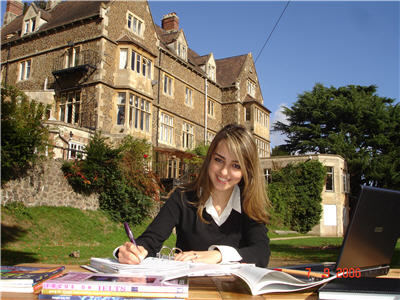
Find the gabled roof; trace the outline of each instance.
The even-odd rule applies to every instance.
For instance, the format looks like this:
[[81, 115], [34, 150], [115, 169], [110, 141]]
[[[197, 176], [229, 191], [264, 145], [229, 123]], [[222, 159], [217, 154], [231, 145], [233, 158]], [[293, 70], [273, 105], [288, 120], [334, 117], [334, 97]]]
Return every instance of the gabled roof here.
[[216, 64], [216, 75], [217, 81], [221, 86], [225, 87], [232, 86], [235, 82], [238, 77], [247, 57], [247, 53], [243, 55], [237, 56], [221, 59], [215, 60]]
[[[41, 17], [47, 21], [47, 23], [42, 25], [35, 33], [44, 31], [51, 28], [54, 28], [61, 25], [67, 24], [93, 16], [99, 15], [101, 3], [107, 3], [110, 1], [62, 1], [50, 11], [41, 10]], [[14, 34], [20, 32], [22, 28], [23, 15], [17, 17], [8, 24], [1, 28], [1, 39], [2, 43], [20, 39], [20, 34], [16, 35], [12, 38], [6, 39], [7, 34]]]

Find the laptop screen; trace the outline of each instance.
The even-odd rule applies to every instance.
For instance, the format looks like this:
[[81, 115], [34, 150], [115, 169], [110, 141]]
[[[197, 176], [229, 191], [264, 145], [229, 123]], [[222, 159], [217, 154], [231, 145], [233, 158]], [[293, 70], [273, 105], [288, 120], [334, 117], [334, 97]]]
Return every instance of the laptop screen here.
[[345, 236], [337, 262], [336, 268], [358, 268], [362, 269], [367, 268], [372, 268], [385, 265], [389, 265], [394, 252], [397, 241], [400, 236], [400, 191], [390, 190], [366, 186], [362, 186], [356, 208], [347, 230]]

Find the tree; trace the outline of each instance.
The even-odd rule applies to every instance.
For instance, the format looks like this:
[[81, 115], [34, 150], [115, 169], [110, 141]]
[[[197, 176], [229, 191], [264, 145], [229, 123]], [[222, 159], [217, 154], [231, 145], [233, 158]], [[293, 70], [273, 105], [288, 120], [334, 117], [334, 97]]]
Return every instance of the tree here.
[[376, 86], [358, 86], [352, 85], [337, 88], [333, 87], [327, 88], [320, 84], [316, 84], [311, 92], [305, 92], [301, 94], [291, 108], [285, 107], [284, 112], [287, 118], [287, 124], [280, 122], [274, 124], [273, 130], [280, 131], [287, 135], [286, 144], [282, 146], [291, 153], [306, 153], [337, 154], [342, 156], [347, 162], [351, 180], [351, 191], [354, 196], [358, 194], [360, 184], [365, 184], [389, 188], [400, 188], [400, 157], [399, 152], [400, 144], [399, 105], [393, 105], [394, 100], [376, 95]]
[[25, 175], [35, 162], [44, 155], [48, 141], [48, 131], [42, 124], [45, 118], [48, 106], [42, 104], [35, 101], [29, 101], [27, 96], [23, 92], [12, 86], [2, 86], [1, 91], [1, 171], [2, 178], [1, 179], [2, 184], [8, 181]]

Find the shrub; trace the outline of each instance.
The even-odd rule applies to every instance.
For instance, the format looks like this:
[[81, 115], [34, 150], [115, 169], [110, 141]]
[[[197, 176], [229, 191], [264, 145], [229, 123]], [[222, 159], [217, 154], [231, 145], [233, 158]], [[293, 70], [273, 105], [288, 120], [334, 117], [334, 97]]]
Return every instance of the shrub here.
[[310, 231], [313, 227], [319, 223], [321, 216], [322, 209], [321, 204], [322, 199], [321, 197], [325, 176], [325, 169], [319, 161], [312, 160], [303, 163], [291, 164], [279, 170], [272, 172], [272, 181], [268, 186], [268, 194], [273, 207], [273, 219], [277, 220], [281, 220], [282, 224], [288, 226], [293, 230], [303, 233]]
[[151, 148], [151, 144], [144, 139], [136, 139], [131, 136], [126, 136], [122, 142], [121, 149], [122, 147], [122, 155], [120, 167], [129, 185], [133, 186], [142, 193], [156, 201], [160, 201], [160, 193], [163, 189], [158, 176], [150, 169], [151, 155], [150, 157]]
[[[107, 138], [103, 137], [98, 131], [91, 139], [86, 149], [86, 158], [64, 163], [62, 169], [69, 182], [75, 191], [88, 194], [95, 193], [99, 193], [99, 203], [101, 209], [107, 211], [112, 218], [117, 221], [126, 221], [135, 225], [148, 216], [152, 205], [151, 198], [142, 190], [136, 187], [141, 185], [133, 178], [129, 178], [127, 171], [121, 167], [124, 165], [124, 156], [127, 153], [134, 153], [141, 151], [134, 147], [135, 143], [124, 143], [120, 146], [114, 148], [107, 142]], [[141, 162], [131, 161], [132, 165], [137, 165], [136, 173], [144, 173], [144, 166]]]
[[34, 163], [44, 155], [48, 141], [48, 132], [42, 123], [45, 118], [48, 106], [33, 100], [29, 101], [27, 96], [23, 92], [12, 86], [2, 86], [1, 89], [1, 180], [2, 185], [9, 180], [18, 178], [24, 176]]

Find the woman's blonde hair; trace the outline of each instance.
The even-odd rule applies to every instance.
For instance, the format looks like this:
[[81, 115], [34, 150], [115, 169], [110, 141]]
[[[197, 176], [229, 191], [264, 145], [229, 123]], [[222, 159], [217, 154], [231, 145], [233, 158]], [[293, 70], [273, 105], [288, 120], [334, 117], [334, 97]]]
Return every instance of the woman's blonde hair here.
[[242, 178], [239, 185], [241, 191], [242, 205], [244, 212], [251, 218], [261, 223], [266, 223], [268, 219], [267, 210], [269, 206], [265, 188], [265, 180], [262, 174], [260, 164], [257, 147], [253, 136], [250, 131], [241, 125], [233, 124], [229, 124], [220, 130], [215, 137], [210, 145], [205, 159], [198, 176], [194, 182], [190, 186], [196, 193], [199, 199], [197, 206], [197, 212], [201, 220], [205, 222], [202, 214], [205, 204], [210, 196], [212, 188], [212, 183], [209, 177], [208, 172], [209, 165], [213, 155], [220, 141], [224, 140], [232, 156], [236, 157], [241, 167], [242, 174]]

